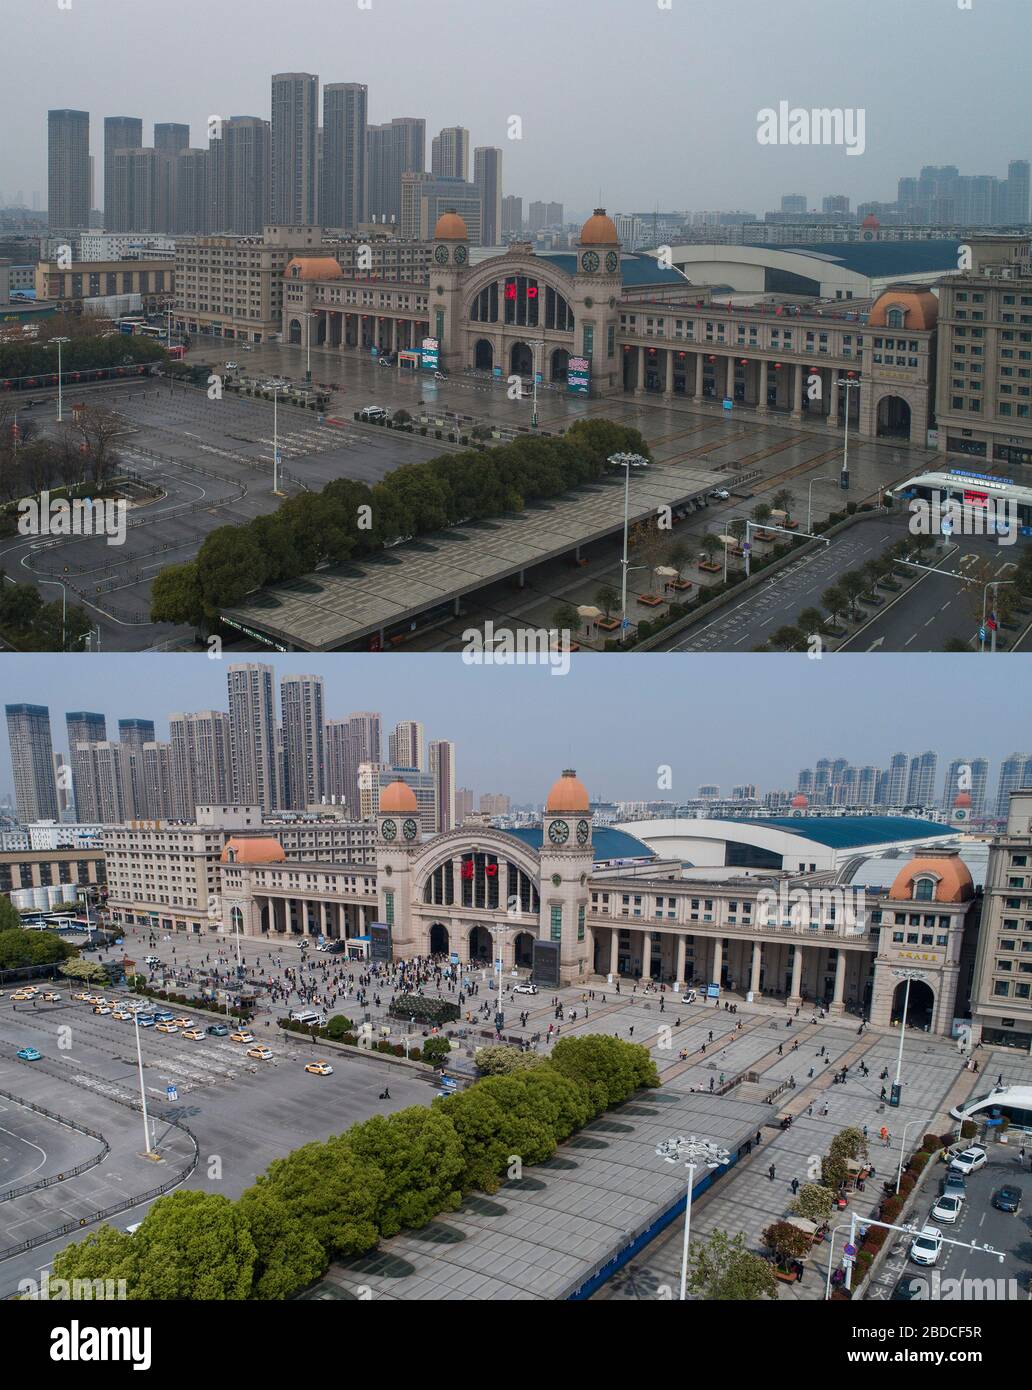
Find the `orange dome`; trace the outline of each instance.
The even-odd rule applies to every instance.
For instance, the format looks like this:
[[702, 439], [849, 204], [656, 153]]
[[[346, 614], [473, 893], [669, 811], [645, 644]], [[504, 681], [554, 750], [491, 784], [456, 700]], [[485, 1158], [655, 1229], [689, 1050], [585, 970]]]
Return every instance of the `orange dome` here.
[[801, 809], [808, 807], [808, 799], [805, 794], [799, 793], [792, 797], [790, 805], [794, 808]]
[[881, 224], [879, 220], [872, 214], [868, 214], [863, 220], [861, 224], [862, 228], [871, 229], [879, 229]]
[[581, 231], [580, 244], [619, 244], [619, 239], [613, 220], [606, 215], [604, 208], [596, 208], [592, 216], [584, 223]]
[[546, 812], [585, 813], [589, 812], [589, 797], [587, 791], [573, 769], [566, 769], [553, 785], [546, 800]]
[[970, 793], [961, 790], [954, 799], [954, 807], [972, 807], [972, 799]]
[[914, 901], [914, 880], [924, 877], [931, 877], [935, 882], [932, 901], [941, 903], [965, 901], [974, 896], [974, 887], [970, 873], [956, 851], [936, 852], [928, 851], [910, 861], [896, 877], [889, 892], [889, 898]]
[[449, 209], [439, 217], [434, 230], [434, 240], [465, 240], [469, 237], [467, 227], [463, 218], [453, 209]]
[[288, 263], [284, 273], [285, 278], [306, 281], [323, 281], [343, 278], [343, 269], [334, 257], [321, 256], [323, 257], [295, 257]]
[[221, 855], [221, 863], [226, 864], [260, 864], [285, 862], [286, 855], [282, 845], [276, 840], [270, 837], [251, 837], [239, 838], [233, 837], [225, 845]]
[[379, 807], [381, 813], [390, 813], [397, 814], [414, 813], [418, 811], [418, 806], [415, 794], [411, 787], [399, 780], [393, 782], [381, 791]]
[[880, 295], [870, 310], [867, 327], [888, 328], [887, 315], [893, 309], [902, 309], [904, 313], [903, 329], [931, 330], [937, 325], [938, 300], [930, 290], [914, 285], [891, 286]]

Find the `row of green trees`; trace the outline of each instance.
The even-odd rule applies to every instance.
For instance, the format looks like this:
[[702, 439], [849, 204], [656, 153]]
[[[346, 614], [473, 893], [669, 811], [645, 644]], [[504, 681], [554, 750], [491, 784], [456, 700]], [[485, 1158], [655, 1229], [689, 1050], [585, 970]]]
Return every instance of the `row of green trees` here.
[[68, 943], [55, 933], [48, 931], [27, 930], [21, 926], [21, 918], [6, 896], [0, 895], [0, 969], [10, 970], [31, 966], [55, 964], [69, 959], [77, 954], [77, 948]]
[[[161, 361], [166, 355], [165, 350], [152, 339], [116, 333], [105, 337], [96, 331], [69, 331], [70, 318], [50, 320], [42, 330], [38, 341], [0, 344], [0, 378], [9, 378], [56, 375], [58, 368], [57, 346], [49, 344], [48, 339], [60, 335], [71, 339], [63, 345], [61, 356], [62, 374], [66, 382], [79, 371], [133, 364], [148, 364]], [[86, 324], [88, 330], [94, 326]]]
[[22, 651], [73, 651], [81, 648], [93, 625], [85, 608], [74, 605], [68, 606], [63, 613], [61, 598], [45, 604], [39, 591], [30, 583], [13, 583], [8, 581], [4, 571], [0, 569], [0, 634], [14, 649]]
[[282, 1299], [313, 1283], [336, 1257], [362, 1255], [403, 1228], [421, 1228], [441, 1212], [455, 1210], [472, 1190], [492, 1192], [519, 1166], [545, 1162], [563, 1141], [605, 1109], [623, 1102], [641, 1088], [659, 1085], [658, 1073], [645, 1047], [598, 1035], [559, 1040], [546, 1062], [530, 1071], [481, 1079], [466, 1091], [386, 1116], [375, 1116], [324, 1142], [309, 1143], [273, 1163], [235, 1202], [217, 1193], [181, 1190], [156, 1201], [133, 1236], [108, 1225], [57, 1255], [53, 1274], [61, 1279], [125, 1279], [130, 1299], [194, 1300]]
[[156, 577], [152, 591], [151, 620], [213, 627], [223, 609], [234, 606], [259, 587], [301, 577], [327, 562], [336, 564], [379, 553], [389, 541], [436, 531], [463, 522], [521, 510], [528, 503], [558, 496], [604, 475], [613, 452], [628, 451], [649, 454], [639, 431], [604, 420], [577, 421], [561, 438], [523, 438], [487, 451], [472, 449], [398, 467], [373, 486], [350, 479], [335, 479], [320, 491], [289, 498], [274, 512], [242, 525], [222, 527], [207, 536], [194, 560], [164, 568]]

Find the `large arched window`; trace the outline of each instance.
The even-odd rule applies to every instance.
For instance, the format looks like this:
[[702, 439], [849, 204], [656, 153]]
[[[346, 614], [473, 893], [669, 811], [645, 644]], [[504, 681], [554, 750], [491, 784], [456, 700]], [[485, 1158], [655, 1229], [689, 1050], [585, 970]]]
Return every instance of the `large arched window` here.
[[242, 909], [238, 906], [234, 906], [231, 910], [230, 917], [231, 927], [234, 933], [240, 933], [243, 929], [243, 914]]
[[905, 326], [906, 311], [900, 307], [889, 308], [886, 314], [886, 327], [894, 329], [903, 329]]
[[936, 883], [934, 879], [930, 877], [922, 877], [914, 880], [914, 891], [913, 896], [915, 901], [933, 901]]
[[503, 281], [495, 281], [480, 290], [470, 303], [469, 316], [471, 322], [497, 323], [500, 319], [508, 324], [531, 327], [542, 326], [546, 328], [570, 332], [574, 331], [574, 314], [565, 297], [549, 286], [541, 285], [536, 278], [520, 275], [510, 275]]

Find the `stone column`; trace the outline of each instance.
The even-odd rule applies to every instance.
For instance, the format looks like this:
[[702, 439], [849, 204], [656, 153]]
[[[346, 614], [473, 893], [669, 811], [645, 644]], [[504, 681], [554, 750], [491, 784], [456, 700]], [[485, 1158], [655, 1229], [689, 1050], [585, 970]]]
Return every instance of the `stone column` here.
[[826, 422], [829, 427], [836, 427], [839, 399], [838, 370], [832, 369], [830, 373], [830, 384], [829, 407]]
[[762, 942], [754, 941], [752, 947], [751, 975], [750, 980], [750, 989], [754, 994], [758, 994], [760, 990], [760, 984], [762, 960]]
[[452, 861], [453, 873], [453, 894], [451, 906], [462, 906], [462, 860], [460, 856], [455, 856]]
[[645, 349], [641, 346], [634, 348], [635, 354], [635, 394], [641, 394], [644, 390], [645, 368]]
[[701, 352], [695, 352], [695, 358], [694, 387], [693, 394], [694, 398], [701, 399], [703, 395], [703, 356]]
[[801, 1003], [801, 986], [804, 948], [801, 942], [796, 942], [794, 947], [791, 982], [791, 992], [788, 1001], [789, 1006], [798, 1007]]
[[683, 985], [685, 981], [686, 961], [686, 934], [677, 932], [676, 939], [675, 979]]
[[671, 396], [674, 390], [674, 354], [672, 348], [666, 349], [666, 364], [664, 394]]
[[734, 400], [735, 376], [735, 368], [737, 359], [733, 356], [728, 356], [726, 360], [725, 387], [725, 398]]
[[791, 420], [802, 420], [802, 400], [804, 368], [801, 364], [792, 364], [792, 401]]
[[844, 989], [847, 954], [841, 947], [837, 953], [835, 972], [834, 991], [833, 998], [829, 1012], [833, 1014], [840, 1014], [844, 1012]]
[[758, 396], [756, 408], [759, 412], [767, 412], [768, 408], [767, 394], [768, 390], [768, 372], [769, 364], [765, 359], [758, 363]]
[[319, 901], [319, 934], [324, 938], [328, 936], [327, 923], [327, 904], [324, 899]]
[[610, 941], [610, 957], [609, 972], [617, 978], [619, 975], [619, 929], [615, 926], [611, 928]]
[[714, 937], [712, 945], [711, 971], [709, 983], [721, 984], [723, 948], [724, 943], [722, 938]]

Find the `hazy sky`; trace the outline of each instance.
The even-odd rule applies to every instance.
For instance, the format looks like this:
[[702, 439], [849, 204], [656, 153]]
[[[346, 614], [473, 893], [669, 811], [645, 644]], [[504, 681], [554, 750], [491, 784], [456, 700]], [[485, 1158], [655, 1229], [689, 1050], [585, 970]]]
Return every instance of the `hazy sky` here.
[[[985, 755], [992, 762], [991, 786], [1002, 755], [1031, 747], [1028, 658], [889, 655], [833, 657], [818, 661], [788, 655], [575, 657], [570, 675], [553, 677], [545, 668], [468, 668], [457, 655], [274, 655], [266, 660], [278, 673], [320, 673], [326, 680], [327, 718], [363, 709], [382, 712], [385, 734], [402, 718], [423, 721], [427, 740], [443, 737], [457, 742], [457, 784], [539, 803], [563, 767], [575, 767], [594, 797], [618, 799], [688, 797], [710, 780], [728, 791], [733, 783], [755, 780], [762, 790], [794, 786], [797, 770], [822, 756], [843, 756], [858, 765], [884, 765], [895, 751], [940, 753], [940, 771], [951, 757]], [[48, 704], [56, 749], [65, 748], [67, 710], [100, 710], [108, 716], [108, 735], [117, 738], [118, 718], [154, 718], [158, 738], [166, 738], [168, 713], [227, 708], [225, 665], [201, 655], [25, 655], [0, 658], [3, 701]], [[6, 731], [0, 737], [0, 794], [13, 790]], [[673, 788], [657, 793], [656, 769], [663, 763], [673, 768]]]
[[[591, 209], [599, 195], [609, 210], [772, 208], [782, 193], [803, 192], [817, 208], [822, 194], [845, 192], [856, 201], [895, 199], [896, 179], [927, 164], [955, 163], [963, 172], [1005, 175], [1007, 160], [1030, 156], [1027, 64], [1032, 36], [1032, 0], [521, 0], [178, 0], [33, 0], [4, 7], [4, 68], [0, 94], [0, 191], [46, 197], [46, 111], [53, 106], [90, 110], [97, 201], [101, 200], [104, 115], [140, 115], [149, 145], [154, 121], [189, 121], [194, 146], [203, 145], [209, 115], [268, 115], [272, 71], [316, 71], [323, 82], [358, 81], [369, 85], [369, 121], [379, 123], [397, 115], [424, 116], [430, 133], [453, 123], [470, 128], [473, 142], [504, 148], [504, 190], [531, 199], [561, 199], [571, 214]], [[756, 141], [757, 111], [783, 100], [800, 107], [864, 108], [867, 153], [850, 158], [843, 148], [761, 147]], [[523, 139], [507, 139], [507, 121], [522, 118]]]

